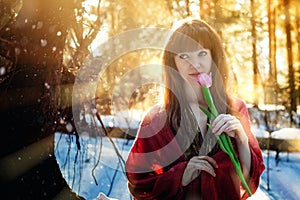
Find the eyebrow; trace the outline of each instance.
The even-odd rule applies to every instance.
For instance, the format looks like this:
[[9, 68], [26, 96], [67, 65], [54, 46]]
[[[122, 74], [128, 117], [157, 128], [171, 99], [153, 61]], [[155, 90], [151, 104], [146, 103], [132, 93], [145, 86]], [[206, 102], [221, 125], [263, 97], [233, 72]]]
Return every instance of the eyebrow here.
[[194, 51], [186, 51], [177, 53], [177, 55], [180, 54], [189, 53], [196, 52], [204, 50], [208, 50], [210, 49], [202, 48]]

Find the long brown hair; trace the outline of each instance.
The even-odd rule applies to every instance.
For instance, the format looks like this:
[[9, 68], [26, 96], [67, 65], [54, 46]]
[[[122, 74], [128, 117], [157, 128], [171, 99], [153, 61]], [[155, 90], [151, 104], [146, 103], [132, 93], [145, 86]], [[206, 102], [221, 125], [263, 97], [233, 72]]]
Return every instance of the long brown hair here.
[[198, 149], [202, 142], [202, 139], [197, 138], [197, 129], [198, 125], [195, 118], [190, 109], [186, 98], [183, 91], [184, 91], [183, 85], [184, 81], [178, 74], [178, 70], [175, 64], [174, 58], [177, 53], [196, 50], [202, 47], [210, 50], [213, 62], [211, 69], [213, 80], [213, 84], [210, 89], [214, 102], [219, 113], [224, 113], [228, 112], [228, 100], [226, 92], [226, 86], [228, 74], [225, 58], [225, 55], [221, 40], [215, 30], [204, 21], [195, 19], [187, 19], [180, 22], [179, 27], [178, 25], [173, 29], [169, 38], [166, 44], [162, 59], [164, 68], [164, 78], [166, 86], [164, 97], [164, 105], [168, 118], [168, 122], [172, 129], [175, 135], [179, 132], [179, 128], [182, 132], [182, 148], [186, 149], [189, 144], [197, 142], [196, 143], [195, 149]]

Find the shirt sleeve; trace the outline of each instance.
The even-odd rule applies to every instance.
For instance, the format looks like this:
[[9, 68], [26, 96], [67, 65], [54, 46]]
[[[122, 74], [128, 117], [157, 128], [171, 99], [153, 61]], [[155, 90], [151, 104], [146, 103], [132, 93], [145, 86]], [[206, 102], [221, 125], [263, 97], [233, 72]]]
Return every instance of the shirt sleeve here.
[[136, 138], [126, 161], [126, 174], [128, 181], [128, 188], [135, 199], [181, 199], [183, 192], [183, 188], [181, 182], [183, 173], [188, 161], [182, 158], [182, 153], [175, 140], [173, 134], [168, 126], [169, 125], [160, 125], [164, 121], [157, 117], [150, 117], [148, 116], [142, 121]]
[[[255, 193], [259, 185], [260, 177], [265, 168], [261, 150], [258, 142], [251, 130], [251, 124], [250, 119], [246, 105], [243, 101], [240, 101], [239, 105], [239, 110], [240, 116], [241, 114], [240, 120], [246, 133], [248, 137], [248, 141], [250, 149], [251, 155], [251, 160], [250, 179], [248, 183], [248, 185], [252, 193]], [[246, 191], [243, 196], [243, 199], [247, 199], [248, 195]]]

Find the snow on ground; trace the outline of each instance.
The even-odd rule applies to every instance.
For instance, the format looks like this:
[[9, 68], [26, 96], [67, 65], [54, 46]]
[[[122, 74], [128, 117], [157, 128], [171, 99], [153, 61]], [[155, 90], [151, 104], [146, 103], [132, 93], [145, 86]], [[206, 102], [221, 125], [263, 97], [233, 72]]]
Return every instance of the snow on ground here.
[[[55, 155], [63, 176], [74, 192], [86, 199], [95, 199], [101, 191], [108, 196], [117, 197], [115, 198], [125, 200], [130, 198], [126, 183], [126, 178], [123, 172], [121, 162], [115, 152], [111, 143], [107, 137], [98, 138], [86, 137], [80, 137], [81, 148], [79, 151], [75, 141], [75, 136], [66, 134], [56, 133], [55, 136]], [[132, 144], [132, 140], [130, 141], [119, 139], [114, 139], [114, 142], [118, 148], [120, 154], [125, 161], [128, 151]]]
[[[268, 150], [263, 150], [264, 161], [266, 168], [262, 175], [260, 185], [259, 187], [261, 195], [257, 199], [284, 200], [288, 199], [291, 200], [296, 200], [300, 199], [300, 193], [299, 189], [300, 179], [300, 153], [280, 153], [280, 160], [276, 166], [275, 158], [276, 152], [272, 151], [269, 151], [269, 162], [268, 159]], [[269, 185], [268, 182], [268, 172], [269, 174]], [[268, 168], [268, 161], [269, 163], [269, 171]]]
[[271, 133], [272, 138], [281, 139], [300, 139], [300, 129], [294, 128], [282, 128], [282, 129], [275, 131]]
[[[107, 137], [98, 138], [80, 136], [79, 140], [81, 147], [79, 151], [76, 145], [75, 136], [65, 134], [55, 133], [55, 156], [65, 179], [71, 188], [78, 194], [86, 199], [95, 199], [100, 192], [112, 198], [123, 200], [131, 199], [127, 187], [127, 183], [125, 175], [122, 169], [123, 165], [116, 154], [112, 144]], [[249, 199], [254, 200], [283, 200], [287, 199], [292, 200], [300, 199], [300, 192], [299, 188], [300, 180], [300, 153], [280, 153], [280, 160], [277, 166], [275, 160], [275, 152], [271, 151], [263, 150], [263, 154], [266, 168], [262, 175], [259, 188], [255, 194]], [[126, 160], [128, 152], [132, 144], [133, 140], [117, 139], [114, 138], [113, 140], [122, 158]], [[267, 166], [269, 162], [269, 169]]]

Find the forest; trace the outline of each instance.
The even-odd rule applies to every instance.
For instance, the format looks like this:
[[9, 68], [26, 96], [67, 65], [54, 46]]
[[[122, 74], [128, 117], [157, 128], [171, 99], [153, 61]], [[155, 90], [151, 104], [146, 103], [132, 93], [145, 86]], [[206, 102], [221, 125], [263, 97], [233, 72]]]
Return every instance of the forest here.
[[[125, 123], [130, 124], [141, 117], [145, 111], [160, 101], [162, 92], [161, 81], [160, 60], [164, 42], [163, 38], [174, 22], [183, 18], [192, 17], [204, 20], [214, 27], [222, 38], [227, 57], [231, 85], [230, 92], [245, 100], [250, 108], [256, 108], [265, 114], [263, 119], [267, 132], [281, 128], [300, 127], [300, 0], [269, 0], [265, 1], [251, 0], [154, 0], [150, 1], [134, 0], [23, 0], [0, 0], [0, 121], [1, 125], [0, 166], [0, 187], [4, 190], [1, 196], [11, 199], [84, 199], [71, 190], [63, 177], [54, 155], [54, 140], [56, 131], [75, 136], [77, 148], [81, 148], [80, 135], [134, 138], [136, 130], [129, 125], [125, 128], [110, 124], [105, 128], [102, 116], [122, 115], [129, 117]], [[278, 117], [272, 119], [269, 114], [274, 112], [278, 116], [282, 111], [287, 122], [282, 124]], [[96, 118], [85, 119], [89, 114]]]

